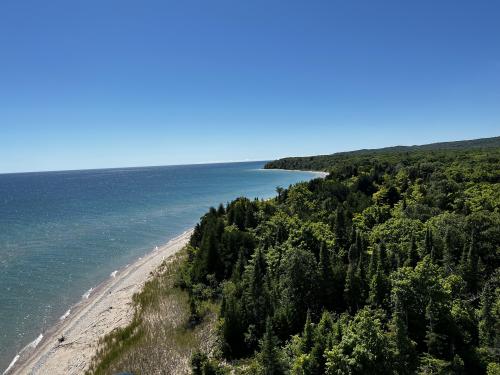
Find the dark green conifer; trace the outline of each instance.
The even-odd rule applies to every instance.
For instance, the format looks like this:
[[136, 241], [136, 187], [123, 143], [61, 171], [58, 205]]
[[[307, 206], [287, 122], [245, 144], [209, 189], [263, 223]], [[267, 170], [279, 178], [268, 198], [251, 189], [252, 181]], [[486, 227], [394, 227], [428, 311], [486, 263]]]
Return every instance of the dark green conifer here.
[[320, 250], [318, 268], [320, 279], [319, 281], [321, 302], [324, 306], [328, 308], [332, 308], [334, 303], [335, 286], [335, 282], [333, 273], [331, 255], [329, 251], [324, 243], [322, 242]]
[[260, 352], [258, 357], [260, 368], [262, 372], [262, 375], [275, 375], [282, 374], [282, 367], [281, 362], [279, 357], [279, 353], [277, 343], [277, 338], [275, 337], [273, 332], [271, 319], [268, 317], [266, 321], [266, 327], [265, 331], [260, 347]]
[[310, 354], [310, 359], [308, 368], [306, 369], [308, 374], [313, 375], [323, 375], [325, 372], [325, 352], [328, 348], [328, 344], [330, 343], [330, 337], [332, 333], [333, 326], [333, 322], [330, 313], [324, 311], [315, 331], [315, 339], [313, 347]]
[[357, 262], [355, 261], [350, 261], [348, 265], [345, 283], [344, 292], [345, 299], [348, 305], [350, 313], [353, 313], [358, 310], [361, 300], [361, 295], [359, 275]]
[[310, 310], [308, 310], [306, 318], [306, 323], [305, 323], [303, 332], [302, 337], [302, 342], [301, 349], [302, 353], [309, 353], [311, 350], [314, 344], [314, 327], [312, 323], [311, 318]]
[[447, 228], [444, 241], [443, 254], [443, 267], [445, 268], [445, 272], [450, 273], [453, 271], [453, 255], [452, 242], [451, 233], [449, 229], [450, 228]]
[[408, 266], [414, 268], [418, 262], [418, 253], [416, 243], [414, 238], [412, 235], [410, 246], [408, 250], [408, 253], [407, 258], [405, 262], [405, 266]]
[[495, 337], [498, 333], [495, 327], [496, 321], [492, 311], [495, 298], [494, 292], [492, 287], [491, 282], [487, 282], [484, 287], [481, 297], [481, 307], [480, 312], [479, 331], [479, 335], [480, 345], [484, 347], [488, 347], [492, 348], [495, 347]]
[[394, 311], [390, 327], [391, 329], [391, 337], [394, 345], [395, 363], [395, 369], [398, 374], [403, 375], [412, 374], [414, 373], [417, 362], [416, 344], [409, 338], [406, 320], [406, 313], [397, 295], [394, 296]]
[[379, 259], [378, 255], [379, 251], [379, 247], [377, 246], [373, 248], [370, 258], [368, 270], [368, 279], [371, 280], [376, 271], [378, 265]]
[[378, 254], [378, 261], [384, 273], [387, 273], [389, 270], [389, 264], [387, 256], [387, 251], [384, 242], [379, 243]]
[[425, 341], [427, 346], [427, 350], [429, 354], [436, 357], [440, 357], [442, 355], [445, 345], [445, 337], [436, 330], [440, 320], [437, 303], [431, 297], [425, 310], [425, 315], [428, 323], [427, 326], [426, 338]]
[[424, 256], [427, 255], [431, 255], [431, 259], [432, 257], [431, 253], [433, 252], [433, 243], [432, 232], [430, 228], [427, 228], [426, 230], [424, 248]]
[[334, 232], [335, 236], [335, 240], [336, 246], [340, 249], [346, 250], [348, 241], [347, 236], [347, 231], [345, 219], [345, 214], [342, 205], [338, 205], [335, 215]]
[[225, 213], [225, 209], [223, 204], [221, 202], [220, 205], [218, 207], [217, 211], [217, 215], [220, 217], [224, 215]]
[[465, 273], [464, 275], [469, 289], [472, 293], [476, 293], [478, 289], [478, 283], [479, 279], [478, 266], [479, 258], [477, 253], [475, 237], [474, 233], [472, 233], [467, 258]]

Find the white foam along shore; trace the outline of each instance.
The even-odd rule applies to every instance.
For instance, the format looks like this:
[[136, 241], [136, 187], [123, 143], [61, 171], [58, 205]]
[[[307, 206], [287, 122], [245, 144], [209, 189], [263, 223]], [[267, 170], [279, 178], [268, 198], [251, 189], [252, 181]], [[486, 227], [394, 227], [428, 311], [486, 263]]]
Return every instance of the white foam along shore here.
[[58, 375], [83, 374], [88, 367], [91, 359], [95, 352], [99, 339], [115, 329], [124, 326], [130, 322], [134, 313], [132, 301], [133, 294], [140, 291], [144, 284], [163, 261], [178, 252], [187, 244], [192, 233], [192, 229], [176, 237], [163, 246], [156, 248], [148, 254], [118, 272], [114, 271], [110, 278], [95, 288], [92, 288], [83, 295], [82, 301], [67, 311], [56, 325], [28, 345], [13, 359], [8, 368], [4, 371], [2, 375], [21, 374], [45, 374]]
[[263, 168], [260, 170], [265, 171], [281, 171], [292, 172], [311, 173], [315, 174], [318, 178], [325, 178], [330, 173], [323, 171], [303, 170], [282, 169], [276, 168], [271, 168], [267, 169]]

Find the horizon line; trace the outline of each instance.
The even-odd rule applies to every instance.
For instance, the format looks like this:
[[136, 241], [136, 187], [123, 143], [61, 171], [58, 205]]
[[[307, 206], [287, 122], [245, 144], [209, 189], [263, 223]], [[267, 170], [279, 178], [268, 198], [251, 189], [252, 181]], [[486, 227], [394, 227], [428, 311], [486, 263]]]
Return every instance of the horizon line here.
[[247, 160], [225, 161], [218, 161], [198, 162], [192, 163], [170, 164], [147, 165], [125, 166], [87, 168], [65, 169], [43, 170], [20, 171], [10, 172], [0, 172], [0, 176], [4, 175], [21, 174], [51, 173], [77, 172], [90, 171], [110, 170], [125, 169], [157, 168], [166, 167], [187, 166], [206, 165], [229, 164], [243, 163], [262, 162], [267, 162], [275, 159], [257, 159], [255, 160]]

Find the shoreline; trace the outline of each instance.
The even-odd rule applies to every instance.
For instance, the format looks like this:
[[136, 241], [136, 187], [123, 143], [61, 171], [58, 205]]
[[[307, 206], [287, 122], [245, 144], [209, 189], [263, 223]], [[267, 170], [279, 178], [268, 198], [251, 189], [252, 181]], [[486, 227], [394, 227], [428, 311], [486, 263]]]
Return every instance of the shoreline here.
[[[140, 292], [145, 282], [150, 279], [152, 274], [164, 260], [178, 252], [187, 244], [194, 229], [191, 228], [138, 258], [134, 262], [114, 271], [103, 281], [86, 291], [78, 302], [68, 307], [65, 313], [45, 331], [39, 334], [36, 339], [29, 343], [16, 354], [7, 368], [3, 370], [2, 375], [21, 374], [82, 374], [87, 368], [96, 351], [99, 339], [117, 328], [127, 325], [132, 319], [134, 312], [132, 297], [135, 293]], [[262, 168], [258, 170], [265, 171], [304, 172], [314, 174], [313, 178], [325, 178], [329, 173], [322, 171], [278, 169], [266, 169]], [[118, 290], [118, 286], [127, 285]]]
[[274, 168], [262, 168], [259, 170], [264, 171], [280, 171], [293, 172], [312, 173], [317, 175], [317, 178], [325, 178], [330, 173], [323, 171], [303, 170], [290, 169]]
[[[122, 327], [129, 323], [132, 319], [134, 312], [132, 297], [135, 293], [140, 291], [145, 283], [162, 262], [182, 249], [188, 242], [193, 231], [191, 228], [141, 257], [128, 266], [112, 272], [107, 279], [88, 291], [82, 296], [82, 300], [70, 307], [60, 320], [35, 340], [24, 347], [14, 358], [10, 365], [2, 374], [6, 375], [21, 374], [80, 374], [84, 373], [94, 355], [100, 338], [117, 328]], [[59, 341], [60, 337], [64, 337], [64, 341]]]

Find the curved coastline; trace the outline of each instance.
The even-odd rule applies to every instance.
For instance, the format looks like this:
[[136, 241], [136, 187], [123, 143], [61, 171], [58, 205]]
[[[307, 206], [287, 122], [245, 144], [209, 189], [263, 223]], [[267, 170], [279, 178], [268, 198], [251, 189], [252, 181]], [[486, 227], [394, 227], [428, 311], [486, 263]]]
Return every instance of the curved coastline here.
[[311, 173], [316, 174], [318, 178], [325, 178], [329, 173], [324, 171], [304, 170], [287, 169], [277, 168], [262, 168], [258, 170], [265, 171], [281, 171], [292, 172]]
[[16, 355], [8, 368], [4, 371], [2, 375], [21, 374], [79, 374], [84, 373], [96, 349], [100, 338], [117, 328], [122, 327], [129, 323], [133, 316], [134, 310], [132, 302], [132, 296], [141, 290], [143, 285], [162, 262], [182, 249], [188, 242], [193, 230], [189, 229], [180, 235], [173, 238], [163, 245], [154, 249], [131, 264], [114, 272], [110, 277], [85, 293], [81, 301], [70, 307], [60, 321], [39, 336], [36, 340], [25, 347]]

